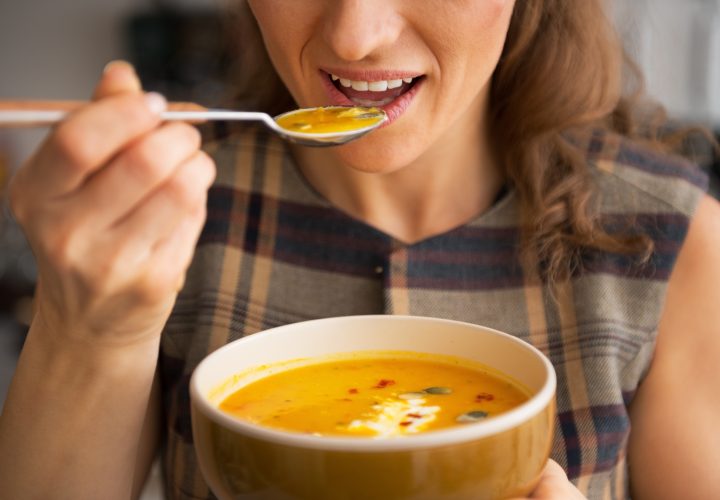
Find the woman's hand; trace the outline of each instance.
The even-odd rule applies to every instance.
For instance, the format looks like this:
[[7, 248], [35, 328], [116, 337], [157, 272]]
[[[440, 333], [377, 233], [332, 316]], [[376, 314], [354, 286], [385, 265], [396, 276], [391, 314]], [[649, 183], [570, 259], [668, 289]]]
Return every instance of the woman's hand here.
[[535, 489], [528, 498], [539, 500], [585, 500], [585, 498], [575, 486], [569, 481], [565, 472], [559, 464], [553, 460], [549, 460]]
[[200, 149], [200, 135], [192, 126], [180, 123], [162, 123], [159, 115], [167, 103], [157, 94], [144, 94], [132, 67], [124, 62], [109, 65], [96, 89], [94, 102], [75, 112], [52, 132], [39, 150], [16, 175], [11, 186], [11, 208], [27, 236], [38, 263], [39, 285], [36, 297], [37, 311], [35, 319], [60, 340], [77, 340], [110, 345], [133, 343], [158, 335], [168, 316], [190, 260], [204, 220], [206, 194], [215, 174], [214, 163]]
[[200, 149], [200, 136], [194, 128], [182, 123], [163, 124], [160, 115], [166, 101], [156, 94], [144, 95], [132, 67], [115, 63], [105, 71], [92, 103], [75, 112], [52, 131], [47, 140], [11, 181], [11, 206], [35, 253], [39, 271], [36, 309], [0, 419], [0, 490], [6, 498], [131, 498], [134, 484], [142, 484], [144, 474], [135, 465], [154, 452], [153, 428], [158, 425], [150, 392], [156, 370], [160, 336], [189, 263], [204, 219], [206, 194], [215, 174], [214, 164]]

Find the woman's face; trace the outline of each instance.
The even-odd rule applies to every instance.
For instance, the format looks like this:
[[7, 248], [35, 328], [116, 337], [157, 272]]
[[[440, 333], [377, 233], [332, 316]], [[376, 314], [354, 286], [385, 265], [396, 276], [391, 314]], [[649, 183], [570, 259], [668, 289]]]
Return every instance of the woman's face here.
[[248, 0], [260, 27], [269, 54], [280, 76], [299, 105], [303, 107], [330, 105], [370, 105], [383, 107], [391, 120], [388, 125], [355, 142], [331, 150], [343, 162], [362, 171], [375, 172], [391, 172], [417, 159], [439, 141], [446, 139], [468, 125], [477, 128], [484, 114], [489, 81], [501, 54], [515, 0]]

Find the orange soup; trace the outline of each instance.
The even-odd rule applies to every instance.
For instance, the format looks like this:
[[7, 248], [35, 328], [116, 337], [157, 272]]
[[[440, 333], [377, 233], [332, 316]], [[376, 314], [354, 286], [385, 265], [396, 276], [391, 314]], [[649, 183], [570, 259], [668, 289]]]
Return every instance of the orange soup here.
[[357, 130], [377, 124], [385, 119], [384, 112], [378, 108], [370, 107], [322, 107], [309, 110], [301, 110], [297, 112], [293, 112], [277, 117], [275, 121], [284, 129], [295, 132], [308, 133], [336, 133]]
[[266, 426], [284, 430], [326, 436], [367, 436], [372, 437], [401, 436], [479, 422], [514, 408], [529, 399], [528, 392], [518, 384], [492, 370], [455, 358], [418, 355], [414, 356], [384, 356], [376, 358], [342, 359], [321, 362], [288, 369], [259, 379], [237, 390], [220, 403], [220, 409], [236, 417]]

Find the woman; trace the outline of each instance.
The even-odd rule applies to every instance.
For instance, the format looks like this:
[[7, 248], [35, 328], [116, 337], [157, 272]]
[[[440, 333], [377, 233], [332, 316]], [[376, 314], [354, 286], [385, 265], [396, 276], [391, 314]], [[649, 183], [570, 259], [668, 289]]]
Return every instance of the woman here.
[[[166, 104], [155, 94], [144, 95], [132, 70], [122, 62], [108, 66], [93, 101], [59, 126], [13, 181], [12, 206], [37, 255], [40, 273], [36, 312], [0, 424], [0, 484], [9, 497], [126, 498], [142, 484], [159, 436], [163, 436], [167, 495], [171, 498], [206, 498], [209, 494], [195, 465], [188, 419], [187, 378], [202, 356], [230, 340], [271, 326], [316, 317], [358, 313], [403, 313], [440, 316], [486, 324], [519, 336], [548, 353], [558, 372], [558, 419], [552, 456], [568, 473], [551, 461], [532, 498], [660, 498], [711, 498], [719, 492], [716, 416], [720, 411], [716, 360], [719, 356], [720, 207], [703, 193], [704, 178], [685, 161], [659, 153], [659, 143], [641, 146], [628, 140], [636, 129], [630, 101], [620, 98], [620, 51], [602, 14], [601, 1], [411, 0], [249, 0], [276, 72], [298, 106], [359, 103], [384, 105], [392, 123], [354, 143], [329, 150], [288, 147], [260, 132], [246, 131], [206, 145], [220, 169], [205, 203], [216, 169], [190, 125], [162, 124], [157, 114]], [[269, 81], [253, 81], [256, 95], [271, 87]], [[270, 92], [268, 105], [283, 102], [283, 94]]]

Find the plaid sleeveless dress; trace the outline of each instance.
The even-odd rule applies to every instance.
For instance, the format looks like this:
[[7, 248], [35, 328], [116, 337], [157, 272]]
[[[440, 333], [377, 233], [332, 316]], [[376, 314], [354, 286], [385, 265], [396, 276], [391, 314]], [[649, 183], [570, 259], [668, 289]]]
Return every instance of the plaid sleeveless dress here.
[[213, 499], [195, 461], [190, 421], [188, 383], [192, 372], [203, 357], [228, 342], [278, 325], [324, 317], [360, 314], [406, 314], [447, 318], [485, 325], [515, 335], [542, 350], [554, 364], [558, 377], [556, 429], [552, 457], [564, 467], [572, 481], [591, 499], [620, 499], [629, 497], [626, 448], [630, 427], [627, 407], [649, 366], [668, 280], [694, 210], [706, 187], [706, 177], [701, 171], [683, 161], [656, 154], [601, 131], [590, 134], [580, 144], [601, 195], [603, 220], [612, 227], [641, 232], [655, 240], [655, 252], [647, 265], [638, 265], [632, 257], [593, 251], [585, 255], [583, 273], [557, 289], [555, 300], [534, 274], [524, 271], [518, 260], [518, 201], [510, 189], [489, 210], [462, 226], [408, 246], [336, 209], [310, 187], [296, 168], [283, 143], [260, 132], [249, 130], [210, 143], [206, 148], [218, 164], [218, 176], [208, 199], [208, 215], [187, 280], [165, 329], [161, 345], [160, 368], [165, 416], [163, 463], [166, 497], [173, 499]]

